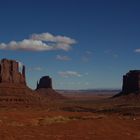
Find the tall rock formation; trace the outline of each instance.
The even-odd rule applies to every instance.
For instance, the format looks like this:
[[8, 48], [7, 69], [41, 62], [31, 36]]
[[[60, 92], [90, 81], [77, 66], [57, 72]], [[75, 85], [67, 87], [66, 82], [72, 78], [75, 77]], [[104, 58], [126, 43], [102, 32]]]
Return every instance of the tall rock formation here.
[[126, 94], [133, 93], [139, 93], [140, 91], [140, 70], [133, 70], [129, 71], [126, 75], [123, 76], [123, 80], [122, 93]]
[[52, 81], [50, 77], [49, 76], [45, 76], [41, 78], [38, 85], [37, 86], [37, 90], [35, 91], [31, 90], [26, 84], [25, 66], [23, 66], [21, 72], [20, 71], [18, 62], [14, 60], [2, 59], [0, 62], [0, 106], [5, 106], [10, 105], [10, 108], [13, 104], [14, 106], [19, 105], [25, 106], [32, 105], [40, 105], [45, 103], [46, 105], [46, 99], [43, 97], [48, 97], [48, 96], [52, 99], [60, 98], [61, 96], [56, 92], [52, 89]]
[[0, 62], [0, 106], [8, 106], [10, 107], [20, 105], [24, 106], [40, 104], [40, 96], [34, 94], [32, 90], [26, 85], [25, 67], [24, 65], [21, 71], [23, 72], [20, 72], [19, 70], [19, 66], [18, 62], [14, 60], [2, 59]]
[[46, 88], [51, 88], [52, 90], [52, 79], [48, 76], [44, 76], [40, 79], [39, 84], [37, 81], [37, 88], [35, 89]]
[[42, 97], [43, 97], [44, 100], [49, 100], [47, 99], [51, 100], [49, 99], [53, 100], [58, 99], [63, 99], [64, 97], [53, 89], [52, 86], [52, 79], [48, 76], [44, 76], [39, 80], [39, 84], [37, 81], [37, 85], [36, 90], [38, 94]]
[[122, 91], [118, 94], [113, 97], [124, 95], [127, 95], [131, 93], [138, 94], [140, 93], [140, 70], [131, 70], [123, 76], [123, 80]]
[[22, 71], [22, 73], [19, 72], [19, 69], [18, 62], [14, 61], [15, 60], [2, 59], [0, 63], [0, 85], [1, 83], [8, 84], [15, 84], [26, 85], [25, 72], [25, 66], [23, 66]]

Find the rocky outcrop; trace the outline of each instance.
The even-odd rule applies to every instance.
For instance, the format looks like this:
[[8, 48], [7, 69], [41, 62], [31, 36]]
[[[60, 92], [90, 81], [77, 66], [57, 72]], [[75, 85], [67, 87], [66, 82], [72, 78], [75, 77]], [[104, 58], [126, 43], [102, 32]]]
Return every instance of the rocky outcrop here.
[[52, 90], [52, 79], [48, 76], [44, 76], [39, 80], [39, 84], [37, 81], [37, 88], [35, 89], [46, 88], [51, 88]]
[[132, 70], [127, 73], [127, 74], [123, 76], [123, 80], [122, 93], [124, 94], [135, 93], [139, 93], [140, 91], [140, 70]]
[[36, 105], [40, 104], [40, 96], [36, 94], [35, 96], [34, 91], [29, 88], [26, 84], [25, 67], [26, 66], [23, 66], [21, 72], [19, 70], [19, 66], [18, 62], [14, 60], [2, 59], [0, 62], [0, 106], [9, 106], [10, 104], [10, 107], [20, 105], [26, 106], [27, 105]]
[[139, 94], [140, 92], [140, 70], [133, 70], [129, 71], [126, 75], [123, 76], [123, 81], [122, 90], [119, 94], [115, 95], [115, 97], [118, 96], [123, 95], [127, 95], [133, 93], [135, 94]]
[[18, 62], [14, 61], [15, 60], [2, 59], [0, 63], [0, 84], [3, 83], [12, 84], [10, 83], [15, 84], [26, 85], [25, 70], [25, 66], [23, 66], [22, 71], [22, 73], [19, 72], [19, 69]]
[[64, 99], [64, 97], [53, 89], [52, 86], [52, 79], [48, 76], [43, 76], [39, 81], [39, 83], [37, 82], [36, 92], [42, 97], [43, 97], [43, 100], [51, 100], [60, 99]]
[[42, 77], [37, 85], [37, 90], [35, 91], [31, 90], [26, 84], [25, 66], [22, 67], [21, 71], [20, 73], [18, 61], [13, 60], [3, 59], [0, 62], [0, 106], [5, 106], [10, 105], [10, 107], [20, 105], [24, 106], [33, 105], [43, 105], [47, 103], [46, 100], [47, 98], [47, 101], [51, 99], [58, 99], [62, 96], [56, 92], [56, 91], [52, 89], [52, 79], [48, 76], [46, 76]]

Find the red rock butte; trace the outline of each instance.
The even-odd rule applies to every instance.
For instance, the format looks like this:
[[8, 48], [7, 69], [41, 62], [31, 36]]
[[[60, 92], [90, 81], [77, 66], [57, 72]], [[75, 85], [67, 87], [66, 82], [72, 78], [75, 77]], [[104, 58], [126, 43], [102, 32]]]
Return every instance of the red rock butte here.
[[52, 90], [52, 79], [48, 76], [44, 76], [39, 80], [39, 84], [37, 81], [37, 85], [36, 89], [45, 88], [51, 88]]
[[44, 104], [50, 99], [58, 99], [62, 98], [62, 96], [54, 90], [52, 88], [52, 80], [49, 76], [45, 76], [41, 78], [37, 86], [37, 90], [36, 91], [32, 90], [28, 87], [26, 83], [25, 67], [24, 64], [20, 73], [19, 68], [19, 64], [18, 62], [14, 60], [2, 59], [0, 62], [0, 106], [7, 105], [6, 106], [10, 104], [15, 105], [39, 105], [43, 103]]
[[64, 99], [64, 97], [60, 94], [54, 90], [53, 91], [52, 84], [52, 78], [51, 78], [48, 76], [44, 76], [40, 78], [39, 83], [37, 82], [36, 92], [42, 97], [46, 97], [48, 99], [53, 100], [60, 99]]
[[123, 80], [122, 91], [118, 94], [113, 97], [117, 97], [123, 95], [127, 95], [131, 94], [140, 95], [140, 70], [130, 70], [129, 72], [124, 75], [123, 76]]
[[123, 76], [123, 82], [122, 93], [126, 94], [133, 93], [140, 93], [140, 70], [133, 70], [129, 71], [126, 75]]
[[22, 72], [19, 71], [19, 66], [18, 62], [14, 60], [2, 59], [0, 62], [0, 105], [6, 105], [11, 104], [15, 105], [20, 104], [24, 105], [31, 104], [38, 104], [39, 102], [39, 96], [34, 94], [32, 90], [26, 85], [25, 67], [24, 65], [22, 68]]
[[19, 65], [17, 61], [5, 59], [2, 59], [0, 63], [0, 87], [9, 86], [17, 86], [17, 85], [21, 87], [22, 86], [26, 86], [26, 82], [25, 71], [25, 66], [22, 67], [22, 73], [19, 72]]

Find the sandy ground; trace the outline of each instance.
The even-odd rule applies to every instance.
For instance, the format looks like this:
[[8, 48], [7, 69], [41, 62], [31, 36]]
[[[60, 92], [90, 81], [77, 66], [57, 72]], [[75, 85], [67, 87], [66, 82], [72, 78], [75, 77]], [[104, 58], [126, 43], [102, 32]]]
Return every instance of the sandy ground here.
[[96, 94], [95, 99], [92, 95], [93, 100], [91, 100], [91, 96], [84, 101], [82, 96], [80, 99], [75, 97], [70, 100], [61, 101], [63, 102], [56, 104], [52, 107], [42, 108], [10, 108], [0, 108], [0, 140], [113, 140], [140, 140], [140, 110], [139, 104], [133, 105], [135, 104], [126, 104], [122, 103], [122, 102], [118, 104], [114, 101], [109, 102], [104, 100], [105, 96], [99, 96], [98, 98]]

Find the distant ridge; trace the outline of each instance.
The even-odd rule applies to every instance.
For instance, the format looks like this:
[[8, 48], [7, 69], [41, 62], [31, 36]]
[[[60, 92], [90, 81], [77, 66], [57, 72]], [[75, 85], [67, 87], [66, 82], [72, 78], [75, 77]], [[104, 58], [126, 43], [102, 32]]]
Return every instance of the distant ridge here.
[[92, 94], [97, 93], [102, 93], [100, 92], [105, 93], [117, 93], [121, 91], [122, 90], [117, 89], [119, 90], [115, 89], [117, 90], [109, 89], [111, 90], [104, 89], [106, 90], [100, 89], [102, 90], [96, 89], [92, 89], [94, 90], [90, 89], [90, 90], [55, 90], [61, 93], [65, 93], [63, 92], [69, 93], [73, 92], [78, 93], [94, 93]]

